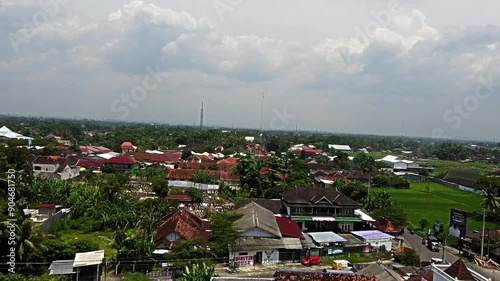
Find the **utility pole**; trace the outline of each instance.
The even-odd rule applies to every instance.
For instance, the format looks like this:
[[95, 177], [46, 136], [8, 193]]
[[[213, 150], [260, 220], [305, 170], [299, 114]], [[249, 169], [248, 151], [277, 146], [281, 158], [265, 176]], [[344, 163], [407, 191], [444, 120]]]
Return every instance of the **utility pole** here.
[[483, 260], [484, 248], [483, 250], [484, 246], [484, 242], [485, 230], [485, 210], [483, 207], [483, 221], [482, 230], [481, 245], [481, 249], [480, 254], [481, 260]]
[[444, 264], [446, 262], [445, 259], [446, 247], [445, 249], [446, 245], [446, 236], [444, 239], [443, 249], [443, 253], [442, 258]]

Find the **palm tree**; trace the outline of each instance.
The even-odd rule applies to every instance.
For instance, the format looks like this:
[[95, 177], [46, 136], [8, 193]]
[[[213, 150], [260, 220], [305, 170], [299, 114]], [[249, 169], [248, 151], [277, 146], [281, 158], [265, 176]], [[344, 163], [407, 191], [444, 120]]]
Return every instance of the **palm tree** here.
[[43, 239], [42, 234], [36, 230], [33, 223], [30, 219], [25, 219], [21, 225], [16, 225], [16, 232], [17, 243], [19, 247], [18, 250], [19, 255], [22, 261], [26, 261], [29, 253], [34, 252], [43, 252], [48, 250], [41, 242]]
[[488, 186], [483, 188], [483, 194], [482, 207], [489, 211], [494, 212], [500, 209], [500, 197], [497, 196], [498, 192], [490, 185]]

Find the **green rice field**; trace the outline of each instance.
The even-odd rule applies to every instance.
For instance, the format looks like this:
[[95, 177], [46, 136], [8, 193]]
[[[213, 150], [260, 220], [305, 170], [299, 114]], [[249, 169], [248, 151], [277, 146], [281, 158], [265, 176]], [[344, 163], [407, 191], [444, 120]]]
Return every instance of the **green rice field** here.
[[[482, 211], [481, 206], [482, 196], [465, 192], [434, 183], [422, 182], [424, 183], [412, 183], [410, 189], [374, 188], [370, 191], [373, 192], [380, 190], [388, 191], [394, 199], [398, 201], [402, 207], [407, 213], [409, 221], [418, 227], [418, 221], [422, 218], [427, 218], [432, 223], [437, 219], [441, 221], [445, 226], [445, 228], [449, 226], [450, 209], [453, 208], [462, 210], [468, 212], [467, 228], [471, 229], [480, 230], [482, 227]], [[490, 229], [498, 227], [495, 223], [487, 222], [486, 227]], [[430, 194], [428, 191], [430, 187]]]

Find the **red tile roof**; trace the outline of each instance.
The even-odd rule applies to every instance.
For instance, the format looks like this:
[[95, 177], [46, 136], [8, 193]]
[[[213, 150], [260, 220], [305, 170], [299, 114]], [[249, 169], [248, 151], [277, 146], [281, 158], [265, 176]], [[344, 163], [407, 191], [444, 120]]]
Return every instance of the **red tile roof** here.
[[227, 164], [236, 165], [239, 161], [240, 159], [239, 158], [231, 157], [229, 158], [223, 159], [217, 162], [217, 164]]
[[38, 156], [33, 162], [33, 164], [37, 164], [54, 165], [61, 164], [65, 161], [59, 156]]
[[464, 263], [461, 259], [459, 259], [444, 271], [446, 273], [452, 277], [456, 277], [458, 280], [463, 281], [473, 281], [475, 280], [471, 273]]
[[394, 227], [394, 226], [391, 221], [383, 217], [381, 217], [374, 222], [372, 224], [379, 230], [386, 233], [391, 234], [396, 234], [400, 232], [400, 230]]
[[57, 206], [54, 204], [39, 204], [39, 205], [35, 207], [38, 209], [53, 209]]
[[197, 237], [201, 237], [208, 240], [210, 232], [206, 231], [210, 229], [210, 225], [209, 221], [204, 220], [185, 210], [182, 209], [166, 217], [161, 225], [158, 230], [155, 237], [155, 243], [158, 247], [158, 245], [163, 244], [170, 250], [176, 243], [181, 241], [168, 241], [166, 238], [167, 235], [175, 232], [185, 240], [189, 240]]
[[218, 179], [226, 181], [235, 181], [239, 180], [239, 176], [233, 176], [231, 172], [220, 171], [208, 170], [183, 169], [182, 169], [170, 169], [168, 174], [167, 177], [168, 179], [177, 180], [191, 180], [193, 177], [194, 173], [201, 171], [206, 174], [209, 175], [213, 175], [217, 177]]
[[80, 146], [80, 151], [85, 154], [91, 154], [106, 153], [111, 152], [111, 149], [105, 148], [107, 147], [97, 146]]
[[105, 161], [106, 164], [122, 164], [131, 165], [137, 163], [137, 161], [129, 156], [119, 155], [120, 156], [113, 157]]
[[304, 237], [296, 221], [281, 217], [276, 217], [276, 221], [283, 237], [290, 237], [303, 239]]
[[93, 159], [86, 159], [82, 158], [81, 160], [80, 158], [76, 164], [77, 167], [83, 167], [89, 169], [101, 168], [105, 164], [105, 160]]
[[158, 163], [174, 163], [178, 161], [179, 157], [178, 157], [172, 153], [166, 153], [162, 154], [156, 153], [136, 152], [132, 152], [134, 153], [127, 154], [133, 157], [137, 160], [143, 160], [147, 162]]
[[134, 149], [134, 147], [132, 143], [130, 142], [124, 142], [121, 144], [121, 148], [124, 149]]
[[180, 202], [191, 202], [192, 200], [192, 199], [189, 195], [185, 194], [169, 194], [166, 198], [166, 199], [175, 201]]

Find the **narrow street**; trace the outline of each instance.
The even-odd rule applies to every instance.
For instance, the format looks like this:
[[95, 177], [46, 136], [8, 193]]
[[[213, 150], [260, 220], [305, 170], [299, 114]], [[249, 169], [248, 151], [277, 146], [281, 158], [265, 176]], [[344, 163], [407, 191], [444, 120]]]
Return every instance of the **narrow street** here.
[[[422, 244], [422, 238], [416, 235], [411, 234], [407, 231], [405, 231], [404, 236], [405, 242], [407, 246], [415, 250], [420, 256], [421, 261], [430, 261], [431, 258], [443, 258], [443, 249], [441, 248], [439, 252], [433, 252], [429, 250], [426, 246]], [[469, 268], [477, 272], [486, 277], [491, 278], [492, 281], [500, 281], [500, 271], [483, 268], [464, 259], [463, 260]], [[451, 264], [459, 259], [457, 250], [450, 247], [446, 247], [445, 261]]]

